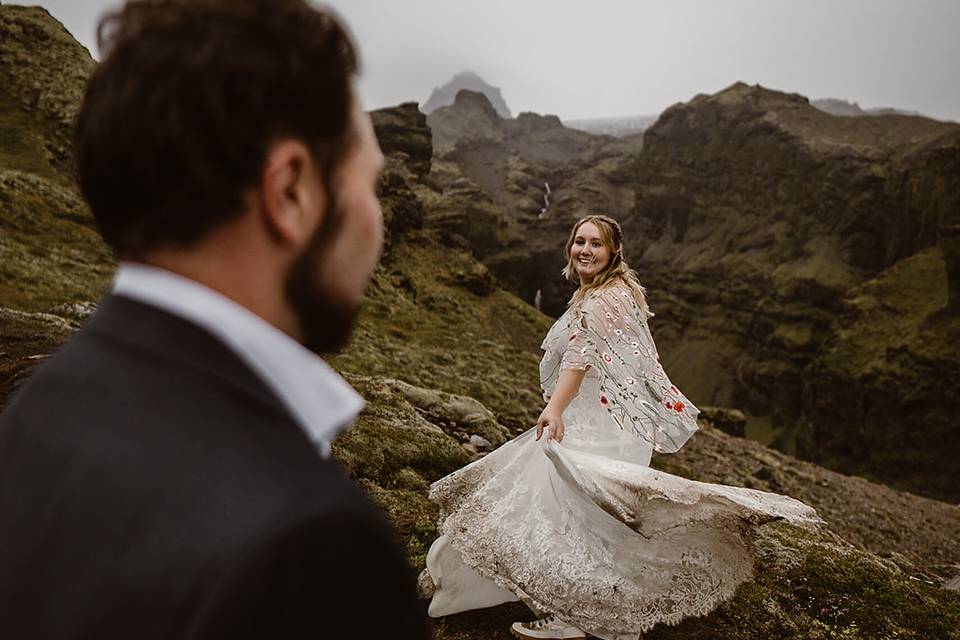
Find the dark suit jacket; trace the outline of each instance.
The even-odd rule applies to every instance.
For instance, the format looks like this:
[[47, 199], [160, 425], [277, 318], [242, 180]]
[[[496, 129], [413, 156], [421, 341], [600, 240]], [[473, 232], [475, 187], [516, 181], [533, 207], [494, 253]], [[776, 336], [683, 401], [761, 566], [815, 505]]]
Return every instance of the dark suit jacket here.
[[49, 361], [39, 368], [0, 417], [0, 637], [5, 639], [220, 638], [428, 638], [426, 617], [416, 599], [413, 574], [384, 515], [345, 475], [337, 462], [324, 459], [257, 375], [215, 337], [193, 324], [155, 308], [122, 297], [108, 296], [84, 328]]

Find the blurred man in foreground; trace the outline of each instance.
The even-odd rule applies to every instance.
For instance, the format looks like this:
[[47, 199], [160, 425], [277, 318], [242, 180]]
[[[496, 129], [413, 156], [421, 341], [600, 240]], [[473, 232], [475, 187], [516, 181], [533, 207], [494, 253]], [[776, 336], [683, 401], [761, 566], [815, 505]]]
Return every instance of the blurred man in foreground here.
[[358, 106], [352, 87], [358, 64], [351, 40], [336, 18], [302, 0], [132, 0], [100, 23], [101, 62], [90, 79], [77, 123], [76, 156], [80, 186], [104, 237], [121, 261], [112, 290], [82, 330], [32, 377], [0, 418], [0, 636], [7, 638], [174, 638], [427, 637], [426, 622], [416, 600], [412, 574], [384, 516], [329, 458], [329, 443], [361, 411], [362, 398], [317, 355], [343, 346], [382, 248], [382, 219], [375, 191], [383, 161], [369, 118]]

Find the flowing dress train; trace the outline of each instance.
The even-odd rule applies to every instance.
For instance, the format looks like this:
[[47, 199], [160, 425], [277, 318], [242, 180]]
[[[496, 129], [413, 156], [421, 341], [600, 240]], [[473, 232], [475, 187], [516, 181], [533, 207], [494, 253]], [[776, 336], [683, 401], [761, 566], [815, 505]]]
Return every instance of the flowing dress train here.
[[426, 570], [435, 586], [428, 614], [434, 617], [521, 600], [539, 614], [549, 613], [604, 640], [632, 638], [660, 623], [675, 624], [685, 617], [706, 614], [734, 593], [736, 587], [751, 576], [753, 567], [752, 529], [779, 518], [806, 526], [823, 523], [812, 507], [790, 497], [769, 492], [689, 480], [649, 468], [652, 451], [675, 452], [696, 430], [697, 409], [670, 381], [660, 365], [646, 321], [650, 312], [640, 309], [624, 286], [594, 292], [579, 309], [571, 308], [557, 320], [545, 338], [540, 372], [545, 398], [550, 397], [562, 368], [587, 369], [581, 388], [562, 415], [566, 431], [562, 442], [536, 438], [532, 428], [489, 454], [433, 483], [428, 497], [440, 506], [439, 536], [429, 550]]

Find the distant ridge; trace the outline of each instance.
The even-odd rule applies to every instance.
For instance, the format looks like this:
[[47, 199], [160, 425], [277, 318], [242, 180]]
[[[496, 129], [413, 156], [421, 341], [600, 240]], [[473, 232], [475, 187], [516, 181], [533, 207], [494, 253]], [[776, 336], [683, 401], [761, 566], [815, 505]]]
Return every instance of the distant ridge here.
[[836, 98], [823, 98], [810, 101], [813, 106], [820, 110], [834, 115], [843, 116], [900, 115], [929, 117], [917, 111], [911, 111], [892, 108], [874, 108], [862, 109], [858, 103]]
[[607, 117], [601, 118], [585, 118], [562, 121], [565, 126], [597, 135], [609, 135], [617, 137], [623, 137], [642, 133], [657, 120], [658, 115], [639, 115], [637, 116]]
[[448, 83], [434, 89], [427, 101], [422, 104], [420, 108], [423, 113], [428, 114], [441, 107], [453, 105], [457, 95], [460, 91], [465, 89], [484, 94], [501, 118], [511, 118], [512, 115], [501, 93], [500, 89], [491, 85], [478, 75], [470, 70], [456, 74]]

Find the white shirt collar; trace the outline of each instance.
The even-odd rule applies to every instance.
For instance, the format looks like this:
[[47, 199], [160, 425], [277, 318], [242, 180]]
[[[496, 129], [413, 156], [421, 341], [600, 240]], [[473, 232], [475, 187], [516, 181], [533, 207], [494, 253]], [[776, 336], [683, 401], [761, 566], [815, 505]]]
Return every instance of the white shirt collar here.
[[135, 263], [121, 262], [113, 282], [113, 292], [162, 309], [183, 318], [208, 330], [239, 355], [263, 380], [280, 399], [323, 456], [329, 455], [330, 443], [340, 431], [351, 425], [364, 406], [364, 400], [346, 381], [319, 357], [295, 340], [249, 310], [218, 292], [199, 283], [162, 269]]

